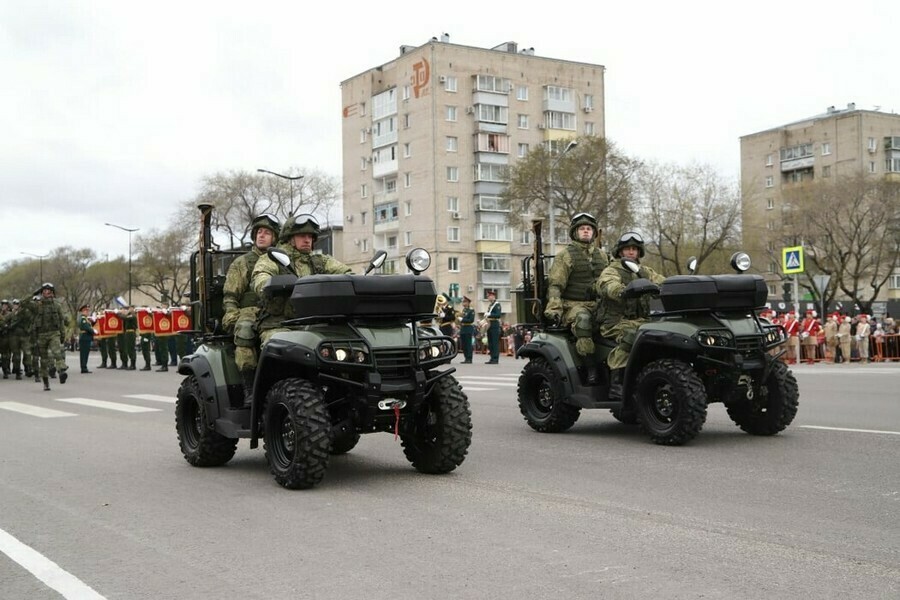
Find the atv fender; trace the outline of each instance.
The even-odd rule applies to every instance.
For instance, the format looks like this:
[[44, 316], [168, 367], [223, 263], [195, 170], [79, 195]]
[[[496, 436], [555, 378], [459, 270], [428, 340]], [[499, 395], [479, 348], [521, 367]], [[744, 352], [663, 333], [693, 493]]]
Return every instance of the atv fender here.
[[182, 358], [178, 366], [178, 373], [185, 376], [194, 376], [199, 386], [206, 410], [204, 412], [208, 426], [213, 427], [219, 416], [219, 408], [216, 395], [215, 381], [212, 372], [212, 368], [205, 355], [192, 354]]
[[575, 391], [570, 374], [566, 368], [566, 363], [558, 347], [553, 344], [543, 340], [532, 340], [519, 348], [518, 356], [526, 359], [535, 358], [544, 358], [551, 367], [556, 371], [559, 376], [554, 391], [558, 398], [568, 398], [572, 397]]
[[690, 364], [694, 363], [694, 358], [701, 353], [702, 349], [696, 340], [676, 332], [654, 329], [639, 328], [630, 353], [628, 363], [625, 368], [623, 392], [625, 398], [630, 398], [635, 378], [645, 365], [659, 358], [666, 358], [677, 357]]

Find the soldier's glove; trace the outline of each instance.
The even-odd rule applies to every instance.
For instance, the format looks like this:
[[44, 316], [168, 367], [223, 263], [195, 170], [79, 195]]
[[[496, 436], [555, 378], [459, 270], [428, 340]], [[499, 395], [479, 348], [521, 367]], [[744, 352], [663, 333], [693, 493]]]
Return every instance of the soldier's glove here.
[[548, 300], [544, 313], [545, 317], [552, 322], [554, 321], [561, 322], [563, 313], [563, 304], [561, 299], [550, 297]]
[[226, 330], [232, 330], [238, 319], [239, 315], [239, 311], [235, 310], [226, 311], [221, 323], [222, 327]]
[[593, 354], [595, 350], [595, 346], [593, 340], [588, 337], [580, 337], [576, 339], [576, 350], [579, 355], [584, 356], [589, 356]]

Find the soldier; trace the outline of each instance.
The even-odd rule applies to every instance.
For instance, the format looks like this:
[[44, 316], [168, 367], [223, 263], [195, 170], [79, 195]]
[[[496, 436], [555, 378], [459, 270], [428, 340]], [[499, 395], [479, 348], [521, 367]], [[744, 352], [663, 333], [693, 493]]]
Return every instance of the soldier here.
[[475, 330], [475, 311], [471, 307], [471, 299], [464, 296], [462, 301], [463, 307], [459, 317], [460, 325], [459, 338], [464, 357], [463, 364], [471, 364], [473, 361], [473, 346]]
[[[637, 274], [624, 265], [623, 260], [615, 260], [604, 269], [595, 285], [598, 299], [598, 320], [601, 335], [615, 339], [617, 345], [609, 355], [607, 360], [611, 373], [611, 395], [621, 396], [624, 368], [627, 364], [637, 329], [647, 320], [650, 314], [650, 300], [646, 295], [635, 298], [623, 298], [624, 290], [629, 283], [639, 278], [645, 278], [656, 284], [661, 284], [665, 278], [646, 266], [641, 266]], [[635, 232], [628, 232], [621, 236], [613, 251], [614, 257], [638, 263], [645, 253], [643, 237]]]
[[838, 327], [837, 322], [837, 316], [833, 314], [828, 316], [828, 318], [824, 327], [826, 352], [825, 353], [825, 357], [826, 361], [837, 362], [836, 350], [837, 342], [837, 331]]
[[120, 356], [122, 360], [122, 364], [121, 369], [132, 370], [136, 370], [136, 343], [137, 319], [133, 306], [125, 306], [121, 312], [121, 316], [123, 323], [123, 331], [120, 335]]
[[[278, 248], [286, 252], [295, 273], [299, 277], [315, 274], [348, 274], [352, 272], [350, 268], [331, 256], [323, 254], [313, 254], [313, 246], [320, 232], [319, 224], [313, 215], [303, 214], [287, 218], [281, 233]], [[286, 330], [281, 327], [281, 322], [294, 316], [290, 303], [285, 297], [265, 298], [264, 289], [272, 276], [280, 272], [282, 267], [267, 256], [261, 256], [256, 263], [251, 276], [251, 286], [262, 304], [258, 324], [259, 333], [263, 346], [275, 333]]]
[[49, 391], [49, 368], [51, 360], [55, 360], [60, 383], [64, 384], [67, 379], [67, 366], [62, 358], [60, 349], [65, 337], [65, 318], [61, 307], [54, 297], [55, 287], [50, 283], [44, 283], [41, 289], [41, 298], [38, 304], [38, 311], [34, 321], [34, 327], [40, 359], [40, 376], [43, 382], [45, 391]]
[[[555, 320], [570, 328], [576, 339], [576, 352], [584, 358], [594, 355], [593, 328], [593, 316], [597, 303], [591, 299], [593, 284], [609, 264], [609, 256], [596, 245], [600, 232], [595, 218], [587, 213], [579, 213], [571, 220], [569, 233], [572, 242], [555, 257], [548, 275], [548, 301], [544, 314], [548, 319]], [[588, 359], [585, 363], [588, 383], [596, 383], [596, 365]]]
[[449, 296], [445, 296], [447, 300], [439, 312], [439, 328], [442, 334], [449, 337], [453, 337], [455, 328], [455, 323], [457, 318], [455, 310]]
[[794, 311], [789, 311], [785, 316], [784, 328], [787, 336], [787, 364], [795, 364], [799, 359], [800, 353], [799, 336], [801, 329], [800, 322], [797, 320]]
[[11, 303], [7, 298], [0, 300], [0, 370], [2, 370], [2, 375], [3, 379], [8, 379], [11, 367], [10, 344], [10, 337], [9, 333], [11, 329], [12, 319]]
[[80, 365], [81, 373], [92, 373], [88, 368], [88, 361], [95, 333], [93, 325], [88, 316], [91, 308], [87, 305], [84, 305], [79, 308], [79, 315], [76, 322], [79, 333], [79, 341]]
[[487, 291], [487, 300], [489, 306], [485, 313], [484, 317], [487, 322], [487, 342], [490, 358], [485, 364], [499, 364], [500, 342], [501, 329], [500, 324], [500, 320], [502, 316], [502, 308], [500, 303], [497, 299], [495, 290]]
[[246, 398], [250, 397], [258, 358], [256, 349], [258, 341], [256, 326], [259, 309], [258, 295], [251, 287], [251, 278], [254, 268], [260, 257], [265, 255], [268, 248], [274, 244], [280, 233], [280, 221], [272, 214], [262, 214], [251, 221], [251, 238], [253, 245], [250, 251], [234, 260], [228, 270], [224, 287], [224, 298], [223, 303], [225, 314], [222, 323], [226, 330], [233, 333], [235, 345], [235, 362], [243, 380]]
[[[11, 332], [11, 343], [14, 348], [19, 348], [21, 353], [21, 366], [27, 379], [34, 375], [32, 368], [33, 354], [33, 345], [31, 341], [33, 324], [37, 306], [35, 302], [25, 299], [25, 301], [13, 300], [15, 316]], [[17, 355], [13, 354], [14, 361]]]
[[871, 329], [868, 320], [868, 315], [864, 314], [860, 314], [856, 332], [856, 337], [860, 363], [867, 362], [865, 363], [871, 362], [869, 358], [869, 338], [871, 333]]
[[851, 360], [851, 332], [852, 328], [851, 323], [851, 318], [846, 315], [838, 328], [837, 336], [841, 355], [841, 363], [850, 364]]
[[802, 324], [800, 336], [802, 341], [803, 357], [809, 364], [814, 364], [816, 356], [816, 349], [818, 344], [817, 337], [821, 326], [813, 310], [808, 310]]

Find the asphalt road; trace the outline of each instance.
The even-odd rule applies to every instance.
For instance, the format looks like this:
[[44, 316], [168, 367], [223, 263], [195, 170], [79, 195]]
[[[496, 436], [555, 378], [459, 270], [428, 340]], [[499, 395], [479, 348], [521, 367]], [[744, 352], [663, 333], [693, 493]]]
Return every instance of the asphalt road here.
[[731, 423], [721, 405], [712, 405], [704, 431], [689, 445], [677, 448], [654, 446], [636, 427], [619, 424], [605, 411], [586, 411], [567, 434], [539, 434], [527, 427], [517, 409], [515, 385], [522, 362], [503, 356], [500, 365], [456, 365], [472, 405], [474, 430], [469, 456], [455, 472], [444, 476], [425, 476], [411, 469], [391, 434], [370, 434], [348, 455], [334, 457], [325, 480], [312, 491], [287, 491], [273, 482], [261, 449], [251, 450], [243, 440], [234, 459], [224, 468], [192, 468], [181, 457], [174, 431], [174, 395], [181, 378], [175, 373], [95, 370], [45, 392], [33, 381], [0, 381], [0, 597], [13, 599], [86, 598], [412, 598], [899, 598], [900, 587], [900, 365], [799, 366], [800, 410], [792, 427], [771, 438], [748, 436]]

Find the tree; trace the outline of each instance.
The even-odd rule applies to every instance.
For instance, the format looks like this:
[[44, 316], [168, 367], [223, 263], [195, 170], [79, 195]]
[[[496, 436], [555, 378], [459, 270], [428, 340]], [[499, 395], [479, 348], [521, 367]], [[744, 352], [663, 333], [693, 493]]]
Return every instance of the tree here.
[[282, 222], [290, 215], [305, 213], [313, 214], [322, 219], [326, 218], [337, 205], [340, 199], [340, 187], [337, 179], [318, 171], [302, 172], [294, 168], [284, 174], [292, 176], [303, 175], [302, 179], [294, 181], [263, 173], [242, 171], [219, 172], [203, 178], [200, 193], [194, 198], [184, 203], [177, 218], [179, 224], [197, 231], [199, 218], [197, 208], [198, 204], [209, 204], [215, 207], [212, 217], [211, 229], [226, 236], [230, 247], [239, 247], [250, 242], [250, 224], [253, 218], [261, 214], [269, 213], [279, 217]]
[[[562, 154], [553, 150], [566, 148], [571, 140], [556, 140], [549, 148], [543, 144], [533, 149], [508, 170], [506, 178], [507, 187], [501, 196], [509, 211], [509, 225], [518, 229], [529, 230], [531, 218], [547, 218], [551, 204], [559, 217], [557, 232], [565, 225], [566, 231], [571, 217], [580, 212], [588, 212], [595, 216], [601, 229], [618, 233], [632, 226], [633, 218], [632, 204], [634, 178], [640, 163], [622, 153], [607, 139], [595, 136], [577, 137], [577, 146]], [[558, 234], [556, 239], [567, 239]]]
[[698, 269], [705, 262], [711, 262], [704, 271], [716, 272], [726, 269], [731, 251], [737, 245], [740, 235], [740, 196], [737, 185], [724, 179], [709, 165], [682, 165], [650, 163], [641, 168], [637, 186], [646, 218], [642, 220], [648, 241], [646, 248], [648, 254], [657, 257], [664, 274], [682, 273], [686, 270], [687, 260], [691, 255], [697, 257]]
[[181, 304], [181, 300], [190, 285], [190, 270], [189, 253], [198, 243], [199, 236], [196, 222], [191, 232], [186, 226], [174, 224], [164, 231], [152, 230], [147, 234], [138, 236], [136, 243], [139, 259], [135, 287], [140, 291], [155, 299], [160, 305]]
[[801, 238], [792, 242], [805, 247], [807, 281], [805, 287], [812, 289], [808, 279], [819, 273], [830, 276], [828, 301], [838, 290], [858, 305], [863, 312], [871, 312], [871, 305], [900, 263], [900, 184], [864, 175], [836, 179], [832, 184], [821, 181], [796, 190], [789, 198], [792, 212], [796, 214], [796, 221], [803, 224]]

